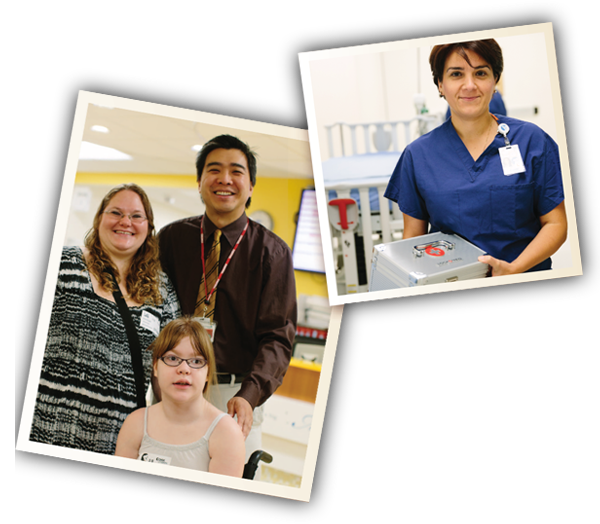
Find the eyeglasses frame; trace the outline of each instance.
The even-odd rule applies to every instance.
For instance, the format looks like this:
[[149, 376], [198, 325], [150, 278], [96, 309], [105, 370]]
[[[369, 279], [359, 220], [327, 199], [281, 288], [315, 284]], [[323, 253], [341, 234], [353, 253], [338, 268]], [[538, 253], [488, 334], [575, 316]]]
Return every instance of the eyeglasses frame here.
[[[159, 360], [163, 361], [163, 363], [169, 367], [173, 368], [177, 368], [185, 361], [190, 369], [199, 370], [204, 368], [208, 364], [208, 360], [207, 360], [202, 357], [196, 357], [184, 359], [175, 355], [166, 355], [171, 358], [176, 358], [179, 362], [174, 366], [168, 364], [165, 360], [166, 356], [163, 355], [162, 357], [159, 357]], [[201, 358], [204, 362], [203, 366], [198, 367], [194, 367], [190, 365], [188, 361], [193, 360], [197, 360]]]
[[[138, 224], [142, 224], [143, 222], [148, 220], [148, 217], [142, 215], [141, 218], [135, 218], [130, 214], [126, 214], [116, 209], [113, 209], [109, 211], [103, 211], [103, 213], [108, 215], [115, 220], [120, 221], [124, 218], [127, 217], [131, 223]], [[119, 216], [117, 219], [117, 214]], [[133, 213], [136, 214], [138, 213]]]

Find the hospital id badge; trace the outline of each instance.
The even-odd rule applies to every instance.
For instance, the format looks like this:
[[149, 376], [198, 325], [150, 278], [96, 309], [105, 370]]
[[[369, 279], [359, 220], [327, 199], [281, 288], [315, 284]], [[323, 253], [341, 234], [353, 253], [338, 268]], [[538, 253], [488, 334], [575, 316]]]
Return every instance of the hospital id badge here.
[[519, 150], [519, 146], [517, 144], [499, 148], [499, 152], [504, 175], [509, 176], [516, 174], [525, 172], [525, 167]]
[[194, 317], [194, 319], [202, 325], [207, 332], [211, 338], [211, 342], [214, 342], [214, 337], [216, 330], [217, 323], [209, 318], [203, 317]]

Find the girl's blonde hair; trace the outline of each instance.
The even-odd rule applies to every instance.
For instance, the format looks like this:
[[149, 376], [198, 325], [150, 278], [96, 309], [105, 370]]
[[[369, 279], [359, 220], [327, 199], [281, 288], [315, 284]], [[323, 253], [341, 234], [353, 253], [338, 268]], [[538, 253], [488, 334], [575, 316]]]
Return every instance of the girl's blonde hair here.
[[168, 323], [161, 331], [158, 336], [148, 348], [152, 352], [153, 366], [157, 364], [157, 362], [164, 354], [173, 349], [185, 338], [189, 337], [192, 346], [198, 355], [205, 359], [208, 363], [207, 379], [204, 392], [207, 396], [211, 386], [216, 385], [216, 366], [213, 347], [210, 336], [201, 324], [196, 320], [189, 316], [184, 316]]

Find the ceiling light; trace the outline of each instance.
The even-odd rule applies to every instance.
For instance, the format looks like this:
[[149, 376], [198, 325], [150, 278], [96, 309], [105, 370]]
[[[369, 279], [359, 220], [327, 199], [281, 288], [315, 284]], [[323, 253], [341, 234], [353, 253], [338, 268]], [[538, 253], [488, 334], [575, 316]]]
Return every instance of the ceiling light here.
[[88, 142], [82, 140], [80, 151], [79, 160], [132, 160], [132, 157], [124, 153], [113, 148], [102, 146]]
[[91, 130], [94, 131], [104, 133], [109, 133], [109, 129], [107, 127], [99, 125], [93, 125], [92, 127], [91, 125]]
[[203, 145], [197, 144], [191, 147], [192, 150], [196, 152], [200, 151], [202, 149]]

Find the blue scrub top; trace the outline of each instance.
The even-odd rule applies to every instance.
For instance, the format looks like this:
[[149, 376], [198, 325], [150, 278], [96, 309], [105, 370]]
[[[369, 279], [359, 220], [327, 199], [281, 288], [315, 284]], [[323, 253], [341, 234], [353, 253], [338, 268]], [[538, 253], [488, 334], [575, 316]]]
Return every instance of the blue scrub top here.
[[[498, 123], [506, 123], [510, 128], [508, 135], [511, 145], [518, 145], [526, 172], [508, 176], [503, 173], [498, 149], [505, 146], [504, 138], [499, 134], [475, 162], [449, 120], [429, 133], [417, 139], [406, 147], [393, 173], [385, 193], [386, 197], [398, 203], [401, 211], [409, 216], [429, 222], [431, 232], [438, 231], [456, 233], [496, 258], [509, 262], [517, 258], [541, 229], [539, 217], [548, 213], [564, 200], [562, 178], [557, 144], [543, 131], [533, 124], [498, 115]], [[551, 262], [549, 258], [529, 271], [551, 268]]]

